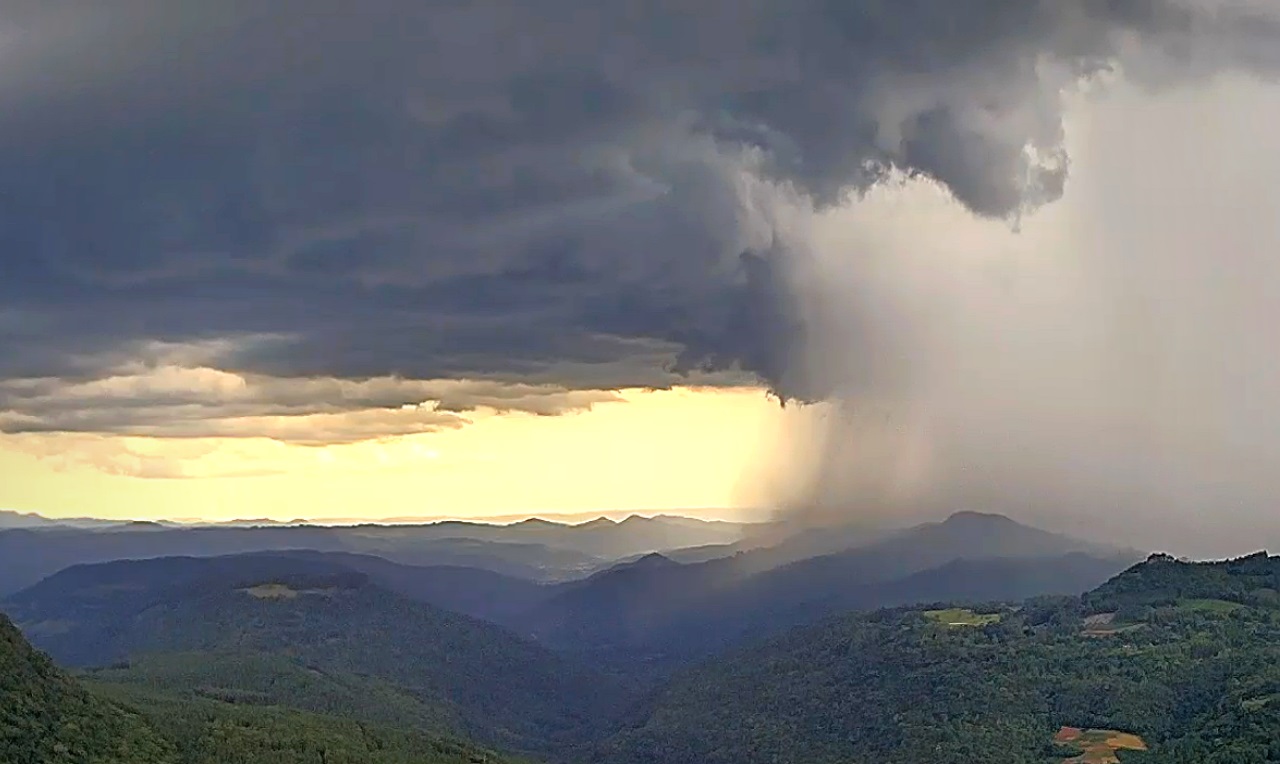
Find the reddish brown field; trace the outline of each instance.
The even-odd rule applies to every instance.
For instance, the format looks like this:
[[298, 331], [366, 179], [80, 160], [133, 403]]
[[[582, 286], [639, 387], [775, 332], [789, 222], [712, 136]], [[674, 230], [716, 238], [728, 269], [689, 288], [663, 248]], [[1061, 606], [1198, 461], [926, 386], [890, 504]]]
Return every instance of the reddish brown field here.
[[1063, 726], [1054, 736], [1054, 742], [1063, 744], [1072, 742], [1079, 739], [1084, 731], [1080, 728]]
[[1064, 726], [1054, 735], [1054, 741], [1060, 744], [1074, 746], [1082, 751], [1079, 755], [1065, 759], [1063, 764], [1119, 764], [1120, 760], [1115, 753], [1120, 750], [1147, 750], [1147, 746], [1140, 736], [1115, 730], [1085, 729]]

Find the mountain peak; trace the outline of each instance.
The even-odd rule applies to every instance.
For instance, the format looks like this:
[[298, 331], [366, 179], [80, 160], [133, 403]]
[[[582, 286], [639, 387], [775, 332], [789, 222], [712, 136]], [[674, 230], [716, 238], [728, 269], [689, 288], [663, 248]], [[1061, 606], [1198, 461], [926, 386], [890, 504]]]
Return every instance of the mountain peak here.
[[573, 526], [579, 529], [589, 529], [614, 527], [620, 524], [604, 515], [595, 519]]
[[513, 523], [508, 527], [525, 528], [540, 528], [547, 529], [564, 527], [563, 524], [537, 517], [532, 517]]
[[678, 564], [660, 552], [652, 552], [641, 557], [631, 564], [632, 567], [649, 567], [676, 565]]
[[1019, 523], [1005, 515], [994, 513], [988, 513], [969, 510], [962, 510], [952, 514], [943, 521], [943, 525], [1013, 525], [1018, 525]]
[[604, 577], [609, 577], [622, 571], [657, 570], [666, 568], [681, 567], [681, 564], [658, 552], [651, 552], [633, 560], [619, 563], [607, 569], [595, 574], [587, 580]]

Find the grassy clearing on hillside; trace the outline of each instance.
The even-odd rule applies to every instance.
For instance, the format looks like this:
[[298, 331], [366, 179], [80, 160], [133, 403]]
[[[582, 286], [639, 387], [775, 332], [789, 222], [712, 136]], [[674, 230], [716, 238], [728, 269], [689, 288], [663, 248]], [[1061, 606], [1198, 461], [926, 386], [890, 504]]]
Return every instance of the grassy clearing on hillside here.
[[1097, 638], [1107, 637], [1141, 629], [1146, 625], [1138, 623], [1136, 624], [1128, 624], [1104, 628], [1088, 628], [1081, 631], [1081, 635], [1086, 637]]
[[297, 597], [300, 592], [282, 584], [262, 584], [242, 590], [247, 594], [258, 599], [293, 599]]
[[1115, 612], [1093, 614], [1083, 619], [1084, 627], [1081, 632], [1082, 637], [1106, 637], [1142, 628], [1145, 624], [1139, 623], [1125, 623], [1117, 621]]
[[294, 589], [287, 585], [276, 583], [262, 584], [240, 590], [250, 596], [258, 599], [277, 600], [292, 600], [302, 595], [332, 596], [334, 589]]
[[944, 625], [956, 627], [963, 626], [982, 626], [996, 623], [1000, 621], [1002, 616], [996, 613], [986, 614], [979, 614], [970, 609], [962, 608], [947, 608], [943, 609], [924, 611], [924, 616]]
[[1063, 726], [1054, 737], [1054, 742], [1064, 746], [1075, 748], [1082, 752], [1078, 755], [1064, 759], [1064, 764], [1119, 764], [1120, 760], [1115, 752], [1122, 750], [1146, 751], [1147, 746], [1144, 740], [1136, 735], [1115, 730], [1097, 729], [1084, 729]]
[[1216, 614], [1228, 614], [1244, 607], [1242, 604], [1219, 599], [1185, 599], [1178, 602], [1177, 609]]

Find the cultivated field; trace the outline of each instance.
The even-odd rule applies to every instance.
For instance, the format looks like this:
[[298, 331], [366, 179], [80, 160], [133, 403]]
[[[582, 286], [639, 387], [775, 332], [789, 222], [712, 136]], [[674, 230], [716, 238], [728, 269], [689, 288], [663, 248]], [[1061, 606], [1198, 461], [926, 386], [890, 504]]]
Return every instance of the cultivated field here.
[[945, 609], [924, 611], [926, 617], [948, 626], [981, 626], [999, 622], [1002, 616], [996, 613], [986, 614], [979, 614], [970, 609], [962, 608], [949, 608]]
[[1064, 759], [1064, 764], [1119, 764], [1120, 760], [1116, 752], [1120, 750], [1147, 750], [1147, 746], [1140, 736], [1115, 730], [1095, 729], [1084, 729], [1063, 726], [1054, 737], [1054, 742], [1062, 745], [1079, 749], [1081, 754]]

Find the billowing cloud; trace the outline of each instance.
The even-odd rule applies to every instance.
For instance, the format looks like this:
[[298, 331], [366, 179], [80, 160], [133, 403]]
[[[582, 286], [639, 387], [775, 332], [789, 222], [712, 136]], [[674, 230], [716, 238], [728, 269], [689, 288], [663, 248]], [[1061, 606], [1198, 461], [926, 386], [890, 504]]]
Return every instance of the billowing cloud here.
[[824, 305], [819, 341], [804, 360], [814, 373], [841, 381], [840, 401], [807, 430], [789, 430], [775, 453], [787, 506], [817, 521], [938, 516], [961, 509], [998, 511], [1078, 534], [1201, 557], [1235, 555], [1280, 544], [1275, 505], [1280, 492], [1280, 372], [1272, 328], [1280, 323], [1280, 223], [1274, 213], [1280, 203], [1280, 146], [1271, 127], [1280, 120], [1280, 88], [1245, 76], [1224, 76], [1158, 95], [1118, 85], [1104, 99], [1080, 98], [1069, 105], [1068, 144], [1073, 158], [1071, 187], [1061, 201], [1028, 218], [1019, 232], [974, 217], [927, 181], [879, 188], [854, 207], [830, 211], [815, 228], [815, 268], [823, 288], [809, 302]]
[[[889, 178], [932, 178], [975, 214], [1009, 221], [1062, 195], [1070, 164], [1063, 142], [1062, 93], [1116, 62], [1148, 84], [1230, 68], [1270, 70], [1280, 22], [1266, 3], [1180, 0], [982, 0], [976, 3], [858, 0], [709, 0], [697, 3], [339, 0], [122, 0], [107, 7], [82, 0], [28, 0], [0, 9], [0, 378], [4, 429], [176, 435], [258, 435], [306, 442], [306, 431], [338, 439], [457, 426], [472, 405], [544, 413], [580, 409], [618, 387], [757, 379], [787, 397], [824, 398], [849, 382], [809, 362], [815, 310], [803, 265], [814, 215]], [[868, 327], [848, 350], [850, 365], [888, 340]], [[177, 349], [191, 356], [170, 364], [153, 358]]]

